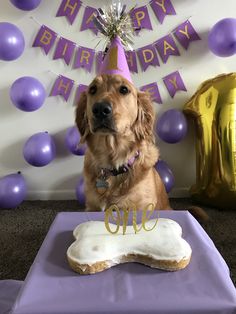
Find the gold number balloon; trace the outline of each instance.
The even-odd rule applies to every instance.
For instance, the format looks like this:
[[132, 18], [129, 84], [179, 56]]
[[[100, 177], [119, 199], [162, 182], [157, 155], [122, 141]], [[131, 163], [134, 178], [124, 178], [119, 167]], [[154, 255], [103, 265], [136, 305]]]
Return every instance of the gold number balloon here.
[[200, 203], [214, 206], [224, 209], [236, 209], [236, 73], [222, 74], [210, 80], [205, 81], [184, 107], [184, 113], [193, 118], [196, 126], [196, 184], [190, 188], [190, 192], [191, 196]]

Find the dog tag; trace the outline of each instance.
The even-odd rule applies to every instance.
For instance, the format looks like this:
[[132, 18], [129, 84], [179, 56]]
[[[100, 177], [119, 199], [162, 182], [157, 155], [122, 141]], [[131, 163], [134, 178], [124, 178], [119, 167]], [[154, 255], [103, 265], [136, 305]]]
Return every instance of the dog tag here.
[[106, 181], [102, 179], [97, 179], [96, 184], [96, 188], [98, 193], [102, 195], [103, 194], [104, 194], [109, 187], [109, 183]]

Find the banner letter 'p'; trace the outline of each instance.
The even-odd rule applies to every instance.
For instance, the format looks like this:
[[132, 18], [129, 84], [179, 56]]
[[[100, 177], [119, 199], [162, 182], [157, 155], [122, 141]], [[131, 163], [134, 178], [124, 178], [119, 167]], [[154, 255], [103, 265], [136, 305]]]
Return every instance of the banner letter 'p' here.
[[145, 28], [146, 29], [152, 30], [152, 27], [148, 11], [146, 6], [143, 6], [136, 9], [133, 9], [130, 13], [131, 20], [133, 21], [134, 28], [138, 33], [141, 29]]

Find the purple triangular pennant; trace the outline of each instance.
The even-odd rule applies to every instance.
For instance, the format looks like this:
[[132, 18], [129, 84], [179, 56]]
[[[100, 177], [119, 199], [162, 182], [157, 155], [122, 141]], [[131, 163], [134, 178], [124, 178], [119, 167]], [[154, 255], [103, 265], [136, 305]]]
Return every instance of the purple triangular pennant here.
[[161, 24], [162, 24], [166, 15], [176, 15], [176, 12], [170, 0], [152, 0], [150, 3], [151, 6], [157, 18]]
[[60, 59], [60, 58], [65, 60], [65, 61], [68, 66], [70, 62], [73, 55], [73, 54], [76, 44], [73, 42], [61, 37], [58, 42], [57, 45], [54, 55], [53, 59]]
[[165, 63], [166, 63], [168, 59], [171, 55], [178, 56], [180, 55], [178, 48], [171, 34], [169, 34], [161, 38], [157, 41], [155, 45], [160, 56], [164, 64]]
[[159, 62], [155, 48], [150, 44], [137, 50], [137, 52], [141, 66], [143, 71], [147, 71], [146, 70], [150, 65], [154, 66], [158, 66], [160, 65]]
[[126, 58], [129, 68], [129, 70], [133, 73], [138, 73], [137, 60], [135, 51], [125, 51]]
[[151, 20], [150, 19], [148, 11], [146, 6], [141, 6], [143, 7], [136, 8], [131, 11], [130, 14], [131, 19], [133, 23], [134, 29], [137, 33], [138, 32], [142, 29], [147, 29], [152, 30]]
[[75, 60], [74, 68], [83, 68], [87, 70], [89, 72], [91, 72], [94, 58], [95, 54], [95, 50], [93, 49], [88, 48], [84, 47], [79, 47], [77, 53]]
[[197, 33], [193, 27], [189, 20], [187, 20], [178, 26], [174, 31], [174, 35], [182, 46], [187, 50], [191, 41], [201, 40], [200, 36]]
[[74, 81], [64, 76], [60, 75], [59, 75], [55, 82], [51, 92], [50, 95], [51, 96], [55, 96], [59, 95], [63, 97], [67, 102], [70, 95], [74, 82]]
[[141, 87], [140, 90], [143, 91], [147, 92], [149, 93], [152, 100], [153, 101], [159, 103], [157, 104], [162, 104], [162, 101], [160, 93], [158, 87], [157, 83], [153, 82], [154, 83], [151, 83]]
[[179, 71], [174, 71], [176, 72], [171, 73], [165, 77], [164, 76], [163, 80], [167, 89], [169, 93], [172, 98], [174, 97], [177, 91], [187, 91], [187, 90], [181, 77]]
[[82, 91], [83, 92], [87, 90], [88, 86], [83, 84], [79, 84], [77, 88], [75, 99], [76, 103], [79, 101]]
[[96, 74], [99, 74], [100, 73], [100, 69], [102, 65], [103, 61], [104, 53], [102, 51], [98, 51], [96, 54]]
[[61, 4], [56, 15], [56, 17], [62, 16], [66, 16], [66, 17], [70, 23], [72, 25], [78, 13], [81, 6], [81, 1], [79, 0], [62, 0]]
[[52, 47], [57, 37], [57, 34], [52, 30], [46, 26], [44, 25], [42, 25], [38, 33], [37, 34], [33, 44], [33, 47], [40, 47], [44, 50], [46, 55], [48, 54]]
[[97, 9], [96, 9], [92, 7], [86, 6], [84, 13], [82, 22], [81, 26], [80, 31], [83, 31], [89, 29], [93, 31], [96, 35], [98, 32], [98, 30], [93, 21], [94, 17], [95, 16], [96, 16], [98, 12]]

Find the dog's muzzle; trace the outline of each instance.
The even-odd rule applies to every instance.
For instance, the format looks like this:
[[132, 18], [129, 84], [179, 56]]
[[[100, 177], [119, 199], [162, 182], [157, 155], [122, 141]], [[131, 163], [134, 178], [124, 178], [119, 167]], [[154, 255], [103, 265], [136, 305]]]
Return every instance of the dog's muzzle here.
[[109, 102], [103, 101], [102, 102], [98, 102], [93, 105], [92, 111], [94, 119], [94, 131], [100, 130], [103, 131], [109, 130], [111, 131], [115, 131], [113, 117], [113, 113], [112, 106]]

